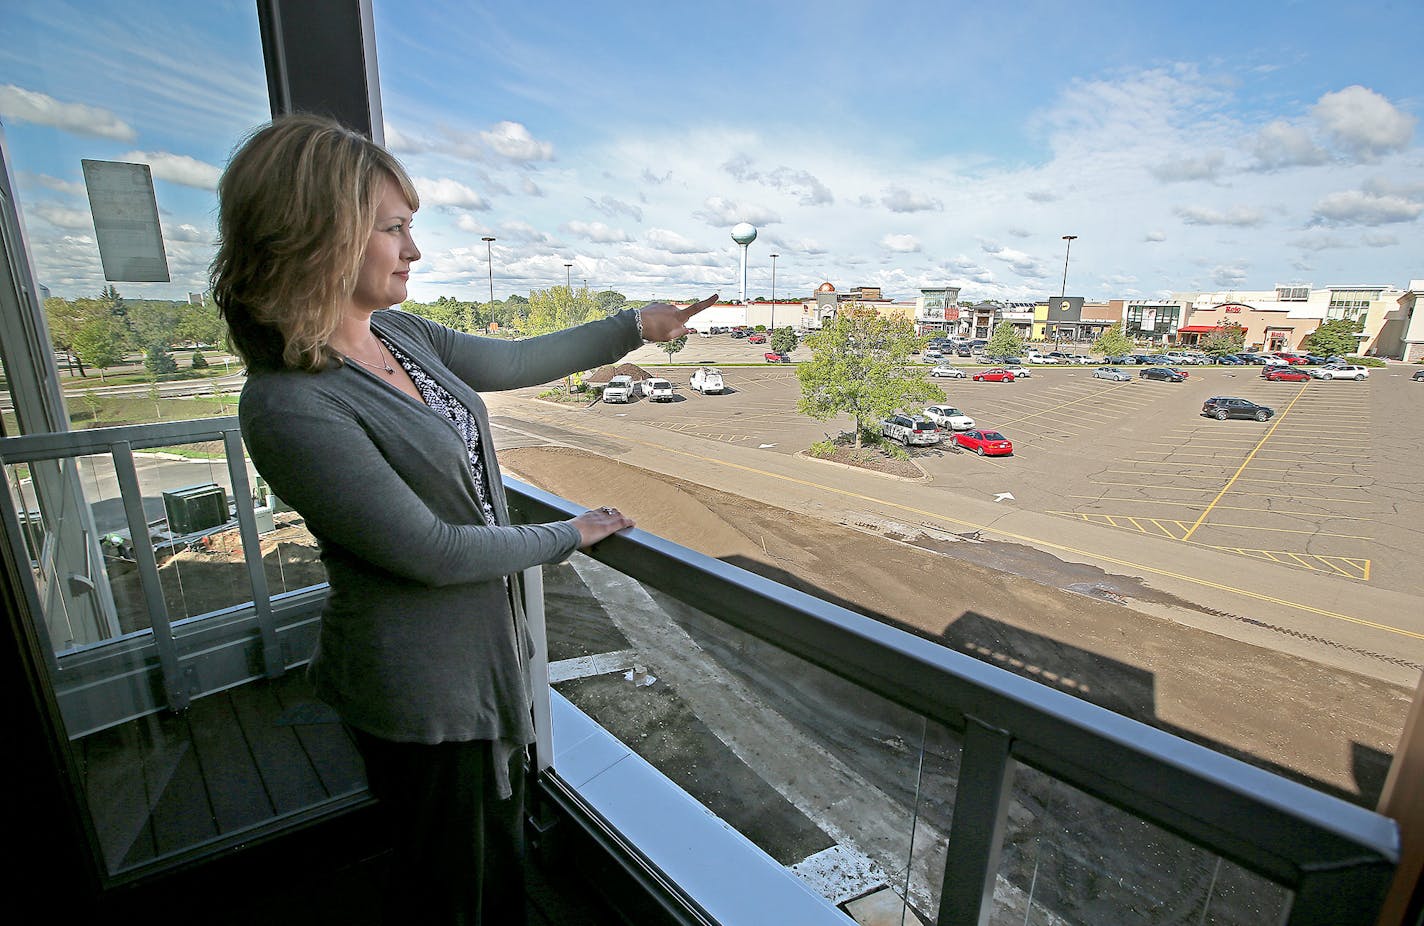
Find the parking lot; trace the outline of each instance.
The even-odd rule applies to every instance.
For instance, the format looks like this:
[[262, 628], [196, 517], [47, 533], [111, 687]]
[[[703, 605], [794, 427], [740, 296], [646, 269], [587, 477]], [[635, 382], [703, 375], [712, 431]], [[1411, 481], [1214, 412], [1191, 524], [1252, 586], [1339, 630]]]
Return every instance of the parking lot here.
[[[946, 398], [986, 428], [998, 429], [1015, 443], [1013, 457], [982, 458], [944, 446], [910, 450], [951, 511], [956, 492], [990, 498], [1009, 492], [1016, 504], [1059, 517], [1220, 551], [1245, 569], [1254, 560], [1411, 593], [1424, 592], [1424, 578], [1415, 567], [1417, 525], [1424, 522], [1424, 496], [1418, 489], [1424, 425], [1417, 411], [1424, 387], [1408, 380], [1413, 368], [1390, 367], [1362, 382], [1263, 382], [1257, 369], [1195, 369], [1186, 383], [1094, 380], [1090, 368], [1034, 367], [1031, 376], [1011, 384], [939, 379]], [[792, 366], [724, 367], [729, 393], [704, 397], [686, 388], [692, 368], [662, 367], [657, 371], [677, 384], [678, 401], [663, 404], [595, 405], [588, 411], [599, 418], [626, 419], [701, 439], [793, 454], [849, 425], [848, 421], [818, 422], [796, 414], [797, 383]], [[1271, 406], [1277, 413], [1267, 423], [1202, 417], [1201, 404], [1212, 395], [1233, 395]]]

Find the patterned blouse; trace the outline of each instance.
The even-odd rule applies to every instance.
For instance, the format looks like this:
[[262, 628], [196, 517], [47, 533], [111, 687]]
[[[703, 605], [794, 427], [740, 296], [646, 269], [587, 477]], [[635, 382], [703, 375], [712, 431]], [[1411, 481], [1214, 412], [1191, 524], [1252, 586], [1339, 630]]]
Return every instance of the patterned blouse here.
[[402, 367], [419, 391], [426, 405], [452, 422], [465, 442], [478, 499], [489, 526], [497, 523], [482, 455], [482, 439], [477, 420], [466, 407], [433, 379], [415, 362], [382, 336], [380, 341]]

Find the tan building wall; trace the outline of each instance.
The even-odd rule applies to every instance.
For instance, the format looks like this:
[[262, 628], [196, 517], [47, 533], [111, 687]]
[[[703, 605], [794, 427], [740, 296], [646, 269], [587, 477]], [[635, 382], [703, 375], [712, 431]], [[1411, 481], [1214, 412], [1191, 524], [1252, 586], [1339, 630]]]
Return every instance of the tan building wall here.
[[1208, 310], [1194, 310], [1189, 315], [1183, 327], [1239, 325], [1245, 329], [1245, 350], [1298, 350], [1302, 341], [1319, 326], [1320, 320], [1316, 318], [1291, 317], [1288, 313], [1279, 311], [1261, 311], [1240, 304], [1214, 307]]

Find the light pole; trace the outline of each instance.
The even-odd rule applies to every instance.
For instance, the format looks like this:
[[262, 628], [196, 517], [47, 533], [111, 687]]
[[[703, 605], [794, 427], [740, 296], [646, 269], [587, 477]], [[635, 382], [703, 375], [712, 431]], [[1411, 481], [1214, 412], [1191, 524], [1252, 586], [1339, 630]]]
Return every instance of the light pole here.
[[487, 244], [487, 262], [489, 270], [489, 288], [490, 304], [494, 302], [493, 282], [492, 261], [492, 244], [497, 238], [490, 236], [485, 236], [481, 239]]
[[[1071, 242], [1079, 236], [1073, 235], [1065, 235], [1061, 237], [1065, 242], [1065, 260], [1063, 278], [1060, 293], [1060, 300], [1066, 296], [1066, 279], [1068, 270], [1069, 256], [1071, 249]], [[1055, 349], [1057, 349], [1059, 342], [1059, 326], [1055, 324], [1054, 332], [1055, 334]]]
[[770, 328], [774, 331], [775, 327], [776, 285], [776, 261], [780, 254], [772, 253], [770, 256], [772, 263], [771, 290], [772, 297], [771, 312], [771, 321]]
[[571, 285], [571, 268], [574, 264], [566, 262], [564, 265], [566, 269], [566, 287], [572, 294]]

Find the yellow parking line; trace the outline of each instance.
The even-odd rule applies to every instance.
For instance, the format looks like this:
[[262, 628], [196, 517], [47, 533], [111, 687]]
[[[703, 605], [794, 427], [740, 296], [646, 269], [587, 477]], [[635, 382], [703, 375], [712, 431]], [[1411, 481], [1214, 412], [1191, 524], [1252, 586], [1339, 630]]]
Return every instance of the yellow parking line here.
[[[1070, 401], [1051, 406], [1019, 419], [1010, 420], [1009, 424], [1015, 424], [1028, 419], [1090, 400], [1100, 398], [1106, 393], [1114, 391], [1128, 384], [1120, 383], [1115, 387], [1079, 397]], [[1116, 420], [1110, 418], [1107, 420]]]
[[[1328, 520], [1347, 520], [1373, 522], [1379, 519], [1353, 516], [1326, 514], [1315, 512], [1306, 512], [1286, 511], [1255, 507], [1220, 505], [1221, 510], [1232, 510], [1271, 514], [1288, 517], [1322, 518]], [[1137, 499], [1082, 495], [1066, 495], [1062, 497], [1102, 501], [1108, 501], [1138, 504], [1150, 504], [1179, 507], [1198, 508], [1197, 504], [1154, 499]]]
[[[1258, 483], [1270, 485], [1281, 485], [1291, 487], [1325, 487], [1343, 490], [1350, 490], [1365, 491], [1373, 486], [1353, 486], [1334, 483], [1321, 483], [1299, 482], [1287, 480], [1254, 479], [1242, 478], [1240, 482]], [[1129, 475], [1144, 475], [1143, 473], [1133, 470], [1104, 470], [1103, 473]], [[1205, 479], [1214, 479], [1218, 478], [1210, 475], [1201, 475], [1181, 473], [1180, 478]]]

